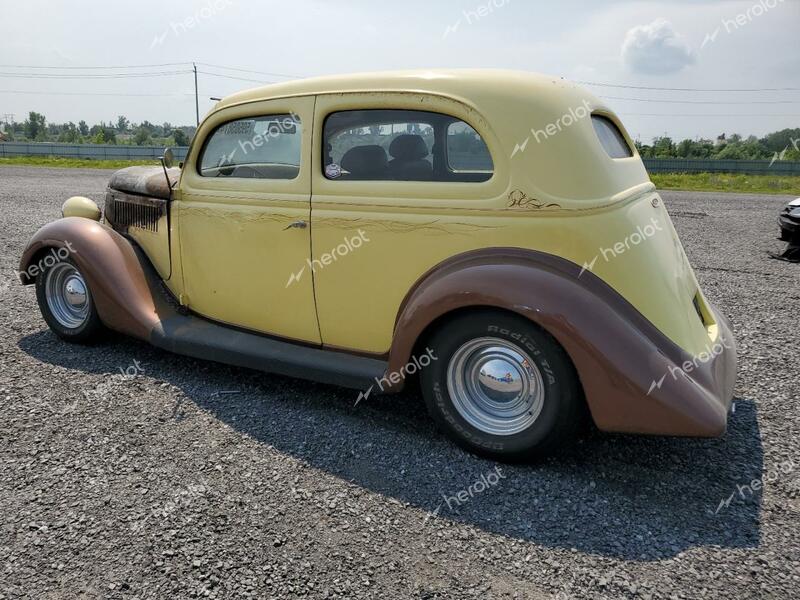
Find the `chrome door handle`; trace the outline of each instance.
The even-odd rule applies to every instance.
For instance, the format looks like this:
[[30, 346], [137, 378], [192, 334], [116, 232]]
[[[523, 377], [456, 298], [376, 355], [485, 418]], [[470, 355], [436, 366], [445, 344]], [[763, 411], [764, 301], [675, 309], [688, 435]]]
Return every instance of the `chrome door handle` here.
[[307, 222], [303, 220], [299, 220], [292, 223], [285, 227], [284, 230], [285, 231], [289, 229], [303, 229], [307, 228]]

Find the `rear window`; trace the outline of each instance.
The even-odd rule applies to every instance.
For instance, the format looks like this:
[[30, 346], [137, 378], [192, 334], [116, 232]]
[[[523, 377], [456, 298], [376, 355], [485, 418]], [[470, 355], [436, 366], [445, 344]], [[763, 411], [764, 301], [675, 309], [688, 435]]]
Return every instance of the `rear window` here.
[[479, 134], [468, 123], [457, 121], [450, 124], [447, 129], [447, 154], [448, 166], [453, 172], [468, 173], [483, 173], [490, 174], [493, 170], [493, 162], [487, 146]]
[[614, 159], [633, 157], [633, 153], [624, 136], [615, 123], [608, 118], [600, 115], [593, 115], [592, 120], [594, 128], [603, 147], [610, 157]]

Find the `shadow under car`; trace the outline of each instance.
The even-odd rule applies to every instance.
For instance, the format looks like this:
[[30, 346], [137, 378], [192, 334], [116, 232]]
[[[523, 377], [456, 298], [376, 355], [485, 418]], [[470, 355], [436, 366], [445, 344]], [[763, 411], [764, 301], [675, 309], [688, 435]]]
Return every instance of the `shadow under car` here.
[[[718, 439], [657, 438], [589, 432], [558, 456], [530, 465], [503, 465], [465, 453], [436, 432], [419, 394], [411, 390], [395, 396], [371, 397], [354, 407], [358, 392], [174, 355], [134, 340], [118, 338], [90, 347], [65, 344], [45, 330], [20, 339], [18, 348], [41, 362], [97, 375], [118, 375], [115, 364], [128, 365], [133, 355], [147, 366], [144, 377], [167, 382], [181, 389], [189, 400], [235, 430], [339, 478], [420, 509], [419, 528], [427, 527], [430, 519], [445, 519], [538, 545], [633, 560], [657, 560], [670, 557], [692, 547], [713, 545], [728, 548], [750, 548], [759, 545], [761, 490], [743, 491], [741, 487], [763, 476], [763, 455], [755, 402], [739, 398], [725, 437]], [[181, 419], [184, 411], [178, 399], [170, 418]], [[225, 390], [239, 390], [234, 394], [219, 394]]]

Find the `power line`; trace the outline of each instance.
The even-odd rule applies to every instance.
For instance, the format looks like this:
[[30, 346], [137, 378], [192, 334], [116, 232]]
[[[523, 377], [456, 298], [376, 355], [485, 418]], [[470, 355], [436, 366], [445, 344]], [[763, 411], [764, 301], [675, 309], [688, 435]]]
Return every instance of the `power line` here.
[[[175, 63], [169, 63], [138, 65], [98, 66], [52, 66], [30, 65], [0, 65], [0, 68], [25, 69], [60, 70], [111, 70], [130, 69], [153, 68], [160, 68], [174, 66], [190, 66], [194, 63], [188, 62], [179, 62]], [[256, 74], [293, 79], [303, 78], [303, 76], [276, 73], [233, 67], [202, 62], [198, 62], [195, 64], [203, 66], [226, 71], [231, 71]]]
[[192, 64], [189, 62], [181, 63], [168, 63], [144, 65], [110, 66], [49, 66], [27, 65], [0, 65], [0, 68], [50, 69], [53, 70], [103, 70], [147, 68], [156, 68], [172, 66], [187, 66]]
[[[588, 81], [574, 81], [578, 84], [592, 86], [625, 89], [686, 92], [729, 92], [734, 93], [763, 92], [800, 91], [798, 87], [765, 88], [679, 88], [648, 86], [641, 86]], [[111, 66], [107, 65], [81, 66], [68, 65], [64, 66], [54, 65], [0, 65], [1, 68], [49, 70], [108, 70], [158, 68], [174, 66], [190, 66], [192, 62], [182, 62], [130, 65], [119, 65]], [[201, 62], [195, 64], [222, 70], [256, 74], [293, 79], [304, 78], [304, 76], [290, 74], [276, 73]], [[242, 79], [248, 81], [259, 81], [255, 80]]]
[[157, 77], [191, 73], [192, 71], [189, 70], [185, 71], [173, 71], [159, 72], [137, 73], [121, 74], [99, 75], [90, 74], [80, 75], [42, 74], [36, 74], [0, 72], [0, 77], [27, 79], [115, 79], [138, 78]]
[[768, 104], [800, 104], [800, 101], [794, 100], [764, 101], [737, 101], [733, 102], [725, 101], [701, 101], [679, 100], [664, 100], [620, 97], [610, 96], [599, 96], [600, 98], [614, 100], [642, 102], [662, 103], [673, 104], [691, 104], [714, 105], [745, 105]]
[[750, 117], [755, 117], [759, 118], [766, 117], [800, 117], [800, 114], [765, 114], [761, 113], [757, 114], [752, 113], [748, 114], [722, 114], [718, 113], [676, 114], [650, 113], [622, 113], [623, 116], [628, 117], [701, 117], [705, 118], [712, 117], [737, 117], [741, 118]]
[[194, 93], [167, 93], [163, 94], [129, 93], [108, 93], [86, 92], [51, 92], [35, 91], [13, 90], [0, 90], [0, 94], [4, 93], [11, 94], [39, 95], [50, 96], [98, 96], [139, 97], [164, 97], [187, 96], [194, 96]]
[[247, 69], [236, 68], [223, 66], [200, 62], [197, 62], [196, 64], [217, 69], [241, 72], [259, 74], [275, 77], [281, 77], [295, 79], [301, 79], [305, 76], [280, 74]]
[[[735, 93], [762, 92], [800, 91], [798, 87], [770, 88], [680, 88], [645, 86], [640, 86], [588, 81], [574, 81], [578, 84], [592, 86], [625, 89], [688, 92], [730, 92]], [[119, 65], [111, 66], [107, 65], [81, 66], [68, 65], [64, 66], [54, 65], [16, 65], [0, 64], [0, 68], [50, 70], [109, 70], [155, 68], [159, 68], [175, 66], [190, 66], [192, 62], [183, 62], [131, 65]], [[294, 79], [304, 76], [267, 72], [201, 62], [195, 64], [222, 70], [233, 71]]]
[[792, 91], [800, 91], [800, 88], [750, 88], [728, 89], [698, 88], [679, 88], [657, 87], [622, 85], [596, 82], [580, 81], [575, 81], [575, 83], [592, 86], [642, 90], [665, 91], [696, 92], [769, 92]]
[[[55, 80], [71, 79], [78, 80], [131, 79], [170, 76], [197, 73], [209, 76], [260, 84], [272, 84], [280, 82], [237, 76], [226, 73], [195, 70], [188, 70], [100, 73], [34, 73], [1, 71], [0, 78]], [[800, 88], [755, 88], [743, 89], [679, 88], [637, 86], [583, 81], [578, 81], [579, 84], [611, 88], [679, 92], [777, 92], [800, 91]], [[757, 105], [800, 104], [800, 101], [788, 100], [740, 101], [680, 100], [635, 98], [610, 96], [600, 96], [608, 100], [665, 104], [730, 105]], [[0, 65], [0, 69], [62, 70], [100, 70], [107, 71], [127, 69], [149, 69], [193, 65], [187, 62], [157, 64], [106, 66], [84, 66]], [[198, 95], [186, 93], [109, 93], [101, 92], [44, 92], [15, 90], [0, 90], [0, 93], [31, 95], [129, 97], [172, 97]], [[713, 117], [796, 117], [800, 116], [796, 114], [701, 114], [627, 113], [626, 116], [637, 117], [694, 117], [698, 118]], [[282, 74], [199, 62], [195, 64], [216, 70], [263, 75], [271, 77], [293, 78], [301, 78], [301, 76]]]
[[260, 80], [245, 78], [223, 74], [209, 72], [207, 71], [198, 71], [198, 73], [235, 80], [265, 84], [272, 84], [278, 82]]

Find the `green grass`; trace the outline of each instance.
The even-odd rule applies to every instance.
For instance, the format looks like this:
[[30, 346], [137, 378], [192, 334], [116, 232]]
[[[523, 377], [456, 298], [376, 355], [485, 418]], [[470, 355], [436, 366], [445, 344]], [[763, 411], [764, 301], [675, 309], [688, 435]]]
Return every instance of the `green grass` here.
[[746, 193], [800, 195], [800, 176], [756, 175], [705, 173], [656, 173], [651, 175], [651, 179], [660, 190], [711, 191]]
[[65, 158], [40, 156], [20, 156], [18, 157], [8, 157], [0, 158], [0, 166], [7, 165], [33, 166], [40, 167], [75, 168], [118, 169], [131, 166], [144, 165], [154, 166], [159, 164], [158, 159], [130, 160], [104, 160], [82, 159]]

